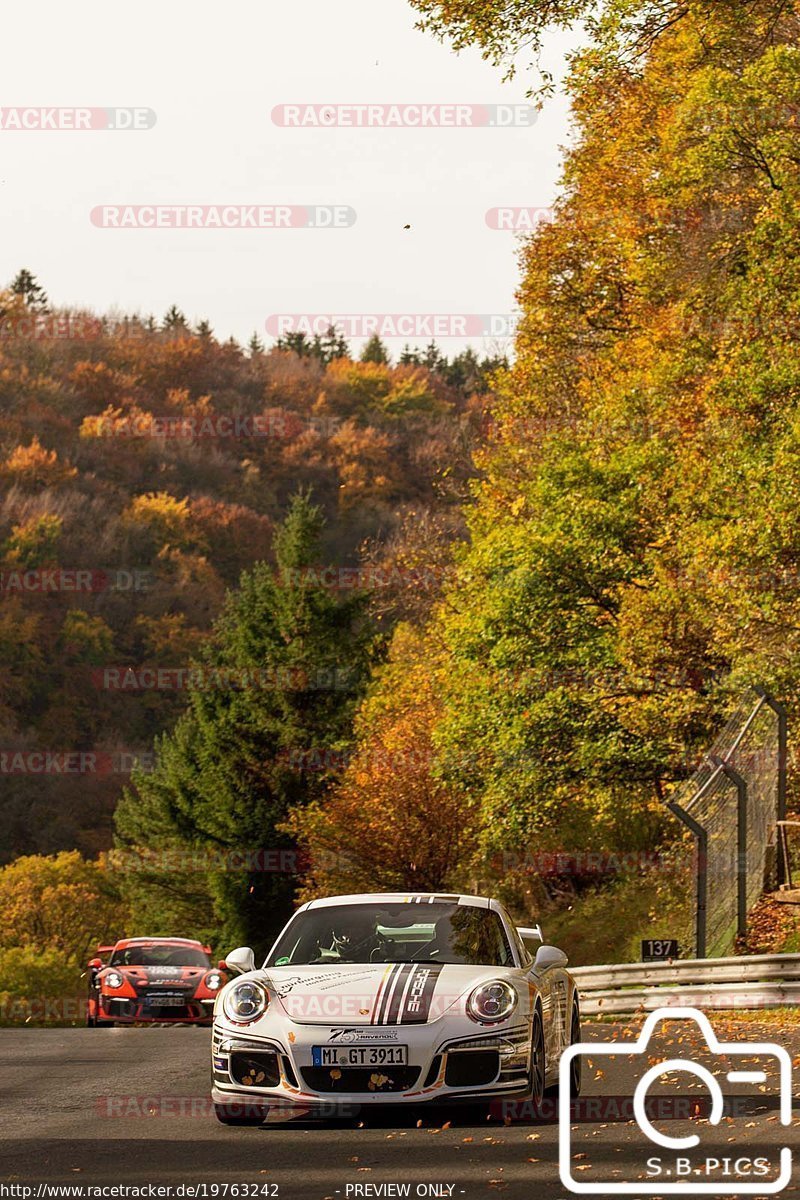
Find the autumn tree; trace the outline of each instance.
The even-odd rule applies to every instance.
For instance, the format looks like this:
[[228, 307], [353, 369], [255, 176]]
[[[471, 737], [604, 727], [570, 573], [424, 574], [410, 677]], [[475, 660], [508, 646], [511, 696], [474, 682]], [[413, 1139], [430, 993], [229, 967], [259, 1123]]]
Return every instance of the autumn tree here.
[[[230, 587], [259, 560], [273, 563], [272, 534], [297, 486], [312, 487], [327, 520], [320, 560], [355, 567], [366, 540], [376, 554], [391, 539], [407, 506], [456, 515], [454, 484], [474, 473], [460, 423], [472, 421], [472, 398], [425, 369], [353, 362], [338, 339], [310, 338], [302, 356], [289, 350], [249, 352], [216, 336], [203, 322], [167, 329], [147, 312], [95, 314], [86, 310], [32, 311], [24, 297], [8, 287], [0, 292], [0, 418], [0, 643], [0, 721], [7, 750], [96, 748], [105, 761], [148, 759], [154, 737], [173, 727], [187, 700], [182, 689], [157, 686], [137, 692], [104, 683], [104, 669], [184, 668], [197, 656]], [[127, 778], [123, 770], [110, 769], [81, 775], [4, 774], [0, 830], [0, 859], [76, 846], [92, 857], [110, 844], [111, 813]], [[385, 635], [401, 609], [382, 615]]]
[[[667, 835], [664, 799], [685, 776], [745, 685], [764, 681], [791, 701], [800, 671], [800, 646], [791, 613], [800, 599], [796, 511], [798, 422], [796, 257], [800, 182], [798, 16], [786, 5], [608, 5], [599, 13], [588, 48], [576, 57], [568, 83], [577, 124], [554, 217], [525, 244], [515, 364], [501, 381], [490, 443], [477, 454], [482, 474], [468, 518], [470, 542], [426, 636], [447, 646], [450, 663], [436, 738], [444, 777], [480, 797], [483, 844], [507, 849], [534, 842], [542, 848], [645, 848]], [[544, 13], [572, 20], [581, 5], [522, 4], [509, 14], [489, 3], [418, 5], [446, 35], [477, 43], [492, 55], [529, 30], [535, 40]], [[628, 59], [610, 53], [632, 37], [640, 37]], [[463, 768], [463, 744], [474, 747], [477, 761]]]
[[[398, 627], [387, 663], [379, 670], [356, 719], [357, 746], [340, 782], [326, 798], [292, 810], [284, 829], [296, 838], [308, 861], [308, 872], [300, 893], [303, 900], [319, 895], [379, 890], [421, 892], [468, 886], [468, 870], [476, 847], [474, 807], [466, 790], [446, 784], [437, 776], [434, 734], [440, 715], [440, 669], [410, 627]], [[295, 768], [300, 772], [314, 766], [298, 758]]]
[[0, 948], [17, 947], [39, 951], [56, 951], [73, 967], [84, 963], [86, 956], [101, 941], [123, 936], [127, 930], [127, 914], [113, 875], [104, 860], [88, 861], [75, 851], [49, 856], [22, 856], [0, 870]]

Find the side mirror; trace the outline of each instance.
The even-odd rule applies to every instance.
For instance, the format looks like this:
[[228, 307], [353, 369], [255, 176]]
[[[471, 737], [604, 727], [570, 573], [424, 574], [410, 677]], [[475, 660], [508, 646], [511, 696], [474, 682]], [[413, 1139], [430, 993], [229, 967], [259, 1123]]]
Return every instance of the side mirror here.
[[227, 970], [227, 963], [225, 959], [220, 959], [217, 965], [219, 970], [223, 971]]
[[103, 966], [103, 961], [99, 958], [94, 958], [89, 961], [87, 965], [89, 969], [100, 970]]
[[226, 969], [238, 974], [242, 974], [250, 972], [256, 969], [255, 959], [253, 950], [248, 947], [238, 947], [226, 956], [225, 963]]
[[554, 946], [542, 945], [537, 952], [534, 964], [534, 970], [541, 972], [554, 967], [566, 967], [568, 960], [568, 956], [560, 949]]

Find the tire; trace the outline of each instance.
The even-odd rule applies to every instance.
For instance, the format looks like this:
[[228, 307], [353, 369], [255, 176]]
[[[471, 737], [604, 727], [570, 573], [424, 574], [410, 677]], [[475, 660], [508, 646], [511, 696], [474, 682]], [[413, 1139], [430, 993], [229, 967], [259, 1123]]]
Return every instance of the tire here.
[[530, 1087], [530, 1101], [536, 1110], [541, 1109], [545, 1093], [545, 1078], [546, 1066], [544, 1032], [541, 1010], [537, 1007], [534, 1012], [531, 1030]]
[[91, 1014], [87, 1014], [86, 1022], [86, 1026], [90, 1028], [95, 1028], [106, 1027], [108, 1028], [116, 1026], [114, 1020], [102, 1020]]
[[245, 1115], [242, 1111], [242, 1105], [227, 1105], [214, 1103], [214, 1107], [216, 1119], [225, 1126], [256, 1127], [263, 1124], [266, 1115], [263, 1111], [260, 1115]]
[[[576, 1098], [580, 1096], [582, 1083], [582, 1055], [577, 1055], [572, 1061], [570, 1068], [570, 1079], [571, 1095]], [[581, 1038], [580, 1016], [577, 1002], [573, 1006], [570, 1027], [570, 1045], [574, 1045], [580, 1042]]]
[[[572, 1098], [579, 1097], [581, 1089], [581, 1067], [582, 1061], [581, 1056], [575, 1056], [570, 1066], [570, 1093]], [[580, 1017], [577, 1003], [573, 1003], [570, 1025], [569, 1046], [580, 1042]], [[556, 1083], [547, 1088], [545, 1094], [550, 1100], [558, 1097], [561, 1087]]]

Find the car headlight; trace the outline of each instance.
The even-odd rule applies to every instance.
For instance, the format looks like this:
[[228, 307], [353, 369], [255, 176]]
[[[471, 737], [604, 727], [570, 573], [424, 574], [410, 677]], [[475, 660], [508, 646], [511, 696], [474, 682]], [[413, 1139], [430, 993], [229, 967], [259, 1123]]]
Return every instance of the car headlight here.
[[117, 989], [123, 985], [124, 980], [121, 974], [115, 971], [110, 971], [104, 976], [103, 983], [111, 989]]
[[469, 995], [466, 1006], [468, 1015], [474, 1020], [480, 1023], [494, 1023], [506, 1019], [516, 1008], [518, 1001], [516, 990], [507, 982], [500, 980], [494, 980], [478, 986]]
[[225, 993], [223, 1000], [223, 1010], [226, 1017], [234, 1023], [249, 1023], [259, 1018], [266, 1010], [269, 1004], [269, 994], [263, 986], [257, 982], [244, 980], [236, 983], [230, 990]]
[[221, 987], [222, 981], [221, 976], [219, 972], [214, 971], [208, 974], [205, 978], [205, 985], [209, 991], [216, 991]]

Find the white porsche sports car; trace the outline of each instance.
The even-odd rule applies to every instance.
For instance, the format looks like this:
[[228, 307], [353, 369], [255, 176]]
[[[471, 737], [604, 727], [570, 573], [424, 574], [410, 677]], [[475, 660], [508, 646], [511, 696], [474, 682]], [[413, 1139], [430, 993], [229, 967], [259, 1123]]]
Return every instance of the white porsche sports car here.
[[[335, 1106], [488, 1100], [510, 1096], [540, 1104], [546, 1088], [557, 1081], [559, 1057], [568, 1044], [581, 1040], [577, 992], [563, 951], [543, 944], [540, 929], [517, 929], [498, 900], [464, 895], [371, 894], [321, 898], [300, 907], [279, 936], [262, 969], [256, 969], [253, 951], [241, 946], [226, 957], [227, 970], [240, 973], [221, 990], [215, 1005], [212, 1042], [213, 1098], [218, 1119], [225, 1124], [260, 1124], [274, 1105], [334, 1111]], [[572, 1086], [576, 1096], [580, 1086], [578, 1056]]]

